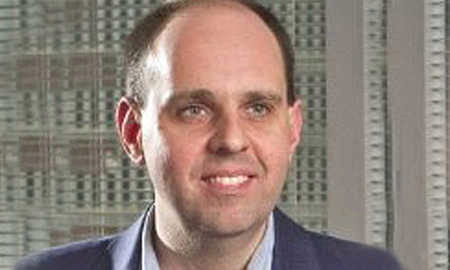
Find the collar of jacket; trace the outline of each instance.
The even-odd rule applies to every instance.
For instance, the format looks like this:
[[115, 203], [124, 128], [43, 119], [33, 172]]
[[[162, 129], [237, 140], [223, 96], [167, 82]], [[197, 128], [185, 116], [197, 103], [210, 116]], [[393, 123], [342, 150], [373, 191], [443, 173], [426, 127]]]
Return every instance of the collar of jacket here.
[[273, 255], [272, 270], [280, 270], [301, 269], [316, 270], [320, 269], [315, 252], [314, 247], [309, 234], [301, 227], [295, 223], [277, 208], [275, 208], [274, 213], [275, 238], [274, 253]]
[[116, 237], [112, 241], [107, 248], [107, 253], [109, 253], [110, 262], [111, 270], [141, 270], [141, 238], [145, 217], [150, 208], [149, 206], [145, 212], [139, 217], [137, 221]]

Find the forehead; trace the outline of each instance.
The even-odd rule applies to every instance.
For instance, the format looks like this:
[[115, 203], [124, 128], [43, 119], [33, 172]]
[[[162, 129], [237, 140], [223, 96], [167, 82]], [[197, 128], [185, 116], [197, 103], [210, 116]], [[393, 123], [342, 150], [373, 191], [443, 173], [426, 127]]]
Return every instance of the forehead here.
[[[227, 83], [236, 88], [236, 81], [240, 82], [240, 87], [246, 87], [254, 89], [273, 88], [285, 88], [283, 60], [281, 50], [274, 35], [261, 19], [251, 11], [235, 3], [234, 4], [202, 6], [191, 7], [181, 12], [169, 23], [161, 34], [157, 41], [158, 46], [168, 62], [171, 70], [171, 76], [174, 86], [183, 84], [183, 88], [195, 87], [210, 88], [210, 85], [198, 85], [213, 82]], [[228, 85], [222, 85], [225, 89]]]

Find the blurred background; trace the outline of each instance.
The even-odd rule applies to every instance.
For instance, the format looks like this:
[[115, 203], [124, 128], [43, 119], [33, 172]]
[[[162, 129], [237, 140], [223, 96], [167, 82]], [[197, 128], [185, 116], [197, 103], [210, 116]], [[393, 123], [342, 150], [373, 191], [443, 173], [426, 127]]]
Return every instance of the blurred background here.
[[[450, 18], [447, 14], [450, 0], [344, 0], [340, 1], [310, 0], [260, 0], [277, 15], [290, 33], [296, 54], [295, 89], [303, 99], [305, 124], [300, 144], [278, 205], [299, 223], [312, 230], [373, 245], [393, 252], [408, 270], [448, 269], [448, 204], [447, 185], [449, 170], [447, 159], [448, 109], [447, 65]], [[152, 189], [144, 169], [132, 165], [121, 149], [114, 131], [114, 107], [124, 88], [124, 76], [122, 50], [123, 40], [139, 19], [163, 1], [156, 0], [0, 0], [0, 269], [9, 269], [22, 256], [53, 246], [73, 241], [115, 233], [130, 224], [153, 201]]]

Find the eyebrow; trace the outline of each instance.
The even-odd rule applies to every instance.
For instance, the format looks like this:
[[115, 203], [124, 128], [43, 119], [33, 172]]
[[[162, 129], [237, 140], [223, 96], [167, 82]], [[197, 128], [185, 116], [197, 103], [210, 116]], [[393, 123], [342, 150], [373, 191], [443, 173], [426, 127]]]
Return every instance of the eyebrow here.
[[192, 90], [184, 91], [176, 93], [171, 97], [170, 98], [168, 103], [172, 103], [183, 100], [214, 100], [214, 95], [210, 90], [206, 89], [194, 89]]
[[244, 98], [249, 101], [258, 101], [263, 100], [272, 102], [276, 104], [278, 104], [282, 102], [282, 97], [278, 94], [271, 92], [273, 91], [261, 90], [262, 91], [256, 90], [258, 91], [251, 91], [244, 93]]
[[[200, 89], [194, 89], [180, 92], [176, 93], [169, 99], [168, 104], [174, 104], [181, 101], [186, 100], [197, 100], [208, 101], [213, 102], [216, 98], [215, 94], [211, 91], [207, 89], [202, 88]], [[262, 101], [268, 101], [273, 103], [278, 104], [282, 102], [282, 98], [279, 94], [269, 90], [252, 90], [244, 93], [240, 96], [247, 102]]]

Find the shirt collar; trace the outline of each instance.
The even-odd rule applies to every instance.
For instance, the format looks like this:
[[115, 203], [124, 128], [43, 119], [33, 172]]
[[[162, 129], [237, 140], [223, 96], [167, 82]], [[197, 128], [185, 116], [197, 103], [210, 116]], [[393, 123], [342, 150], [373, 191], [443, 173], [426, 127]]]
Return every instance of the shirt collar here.
[[[263, 239], [258, 246], [248, 265], [247, 270], [270, 270], [271, 268], [273, 256], [273, 250], [275, 239], [273, 213], [270, 213], [268, 220], [268, 225], [265, 231]], [[152, 206], [148, 212], [145, 218], [141, 241], [142, 249], [142, 270], [160, 270], [156, 255], [152, 243], [152, 232], [154, 212], [154, 206]]]

